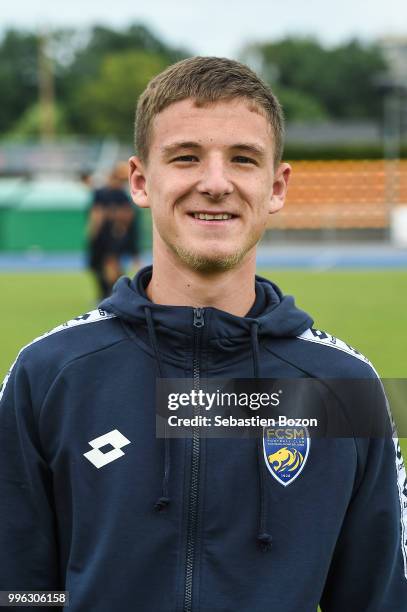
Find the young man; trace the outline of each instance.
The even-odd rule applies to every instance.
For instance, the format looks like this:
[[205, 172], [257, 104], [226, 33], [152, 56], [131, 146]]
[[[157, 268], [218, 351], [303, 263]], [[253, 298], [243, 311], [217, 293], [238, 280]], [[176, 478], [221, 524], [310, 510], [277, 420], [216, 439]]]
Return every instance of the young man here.
[[[192, 439], [156, 438], [155, 392], [157, 378], [192, 378], [198, 387], [201, 378], [377, 378], [369, 362], [343, 342], [312, 328], [312, 319], [270, 282], [255, 276], [256, 247], [270, 216], [283, 206], [291, 168], [281, 161], [283, 128], [281, 108], [269, 88], [245, 66], [227, 59], [197, 57], [180, 62], [153, 79], [139, 101], [136, 134], [137, 155], [130, 160], [131, 194], [139, 206], [151, 208], [153, 223], [153, 266], [141, 270], [133, 280], [122, 278], [100, 308], [60, 326], [23, 349], [3, 384], [0, 414], [0, 473], [1, 495], [0, 590], [41, 590], [64, 589], [70, 592], [70, 612], [264, 612], [315, 612], [319, 603], [325, 612], [407, 612], [405, 472], [397, 440], [390, 438], [320, 438], [294, 452], [274, 439], [205, 439], [194, 433]], [[281, 470], [280, 452], [297, 458], [295, 471]]]

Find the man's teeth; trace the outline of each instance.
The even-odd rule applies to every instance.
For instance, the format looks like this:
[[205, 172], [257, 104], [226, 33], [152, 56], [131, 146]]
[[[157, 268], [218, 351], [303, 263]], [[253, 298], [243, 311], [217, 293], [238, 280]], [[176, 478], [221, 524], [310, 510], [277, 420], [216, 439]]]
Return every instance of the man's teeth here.
[[227, 220], [232, 218], [232, 214], [214, 214], [214, 215], [203, 213], [194, 213], [194, 218], [204, 220]]

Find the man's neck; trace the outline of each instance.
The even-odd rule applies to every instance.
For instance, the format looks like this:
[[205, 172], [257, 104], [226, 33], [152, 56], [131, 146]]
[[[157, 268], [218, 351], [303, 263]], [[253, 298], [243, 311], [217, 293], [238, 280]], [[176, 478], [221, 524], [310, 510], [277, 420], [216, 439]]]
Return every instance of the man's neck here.
[[153, 273], [149, 284], [146, 289], [146, 294], [151, 301], [157, 304], [199, 307], [214, 307], [237, 316], [244, 316], [251, 308], [255, 300], [255, 250], [253, 249], [239, 266], [231, 270], [208, 274], [195, 271], [180, 263], [174, 254], [163, 256], [158, 253], [153, 255]]

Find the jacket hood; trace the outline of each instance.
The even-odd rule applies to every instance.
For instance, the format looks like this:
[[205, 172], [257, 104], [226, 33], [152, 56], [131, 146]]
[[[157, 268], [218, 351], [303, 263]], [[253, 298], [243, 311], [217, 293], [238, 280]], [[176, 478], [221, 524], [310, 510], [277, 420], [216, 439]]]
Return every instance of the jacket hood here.
[[[247, 337], [254, 321], [257, 321], [258, 336], [282, 337], [295, 337], [313, 325], [313, 319], [305, 312], [296, 307], [293, 296], [284, 296], [278, 287], [269, 280], [256, 275], [255, 279], [256, 301], [249, 313], [243, 318], [212, 307], [205, 308], [210, 327], [209, 336], [215, 338]], [[191, 323], [194, 309], [192, 307], [161, 305], [151, 302], [146, 295], [145, 290], [151, 278], [153, 267], [147, 266], [139, 271], [133, 279], [122, 277], [117, 281], [113, 289], [112, 295], [102, 301], [99, 307], [108, 312], [114, 314], [128, 323], [146, 325], [146, 308], [150, 311], [157, 328], [166, 328], [182, 334], [191, 335], [192, 329]]]

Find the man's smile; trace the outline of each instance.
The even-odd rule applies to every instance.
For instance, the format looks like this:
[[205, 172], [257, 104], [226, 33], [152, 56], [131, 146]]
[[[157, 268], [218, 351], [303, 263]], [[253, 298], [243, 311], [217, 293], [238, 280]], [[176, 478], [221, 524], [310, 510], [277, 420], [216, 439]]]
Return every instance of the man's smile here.
[[199, 210], [201, 211], [187, 212], [188, 216], [195, 222], [201, 225], [222, 226], [229, 224], [236, 220], [239, 217], [236, 214], [224, 211], [213, 211]]

